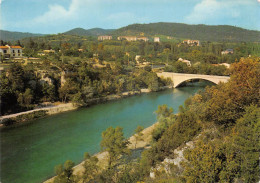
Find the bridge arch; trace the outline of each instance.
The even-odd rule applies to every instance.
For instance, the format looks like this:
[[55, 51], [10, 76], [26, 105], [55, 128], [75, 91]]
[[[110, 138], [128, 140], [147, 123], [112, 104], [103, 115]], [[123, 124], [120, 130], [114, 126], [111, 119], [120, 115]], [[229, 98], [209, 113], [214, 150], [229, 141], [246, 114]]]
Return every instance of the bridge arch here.
[[163, 72], [161, 73], [157, 73], [158, 77], [170, 78], [173, 82], [173, 84], [174, 88], [179, 86], [182, 83], [188, 80], [199, 79], [201, 79], [209, 81], [213, 83], [218, 84], [220, 82], [224, 82], [224, 83], [228, 81], [230, 77], [226, 76], [221, 76], [209, 75], [193, 74], [177, 73], [167, 72]]
[[177, 82], [179, 83], [174, 83], [174, 88], [177, 88], [178, 87], [185, 82], [191, 80], [201, 80], [208, 81], [217, 85], [219, 83], [216, 83], [216, 82], [209, 79], [197, 78], [191, 78], [193, 79], [188, 79], [181, 81]]

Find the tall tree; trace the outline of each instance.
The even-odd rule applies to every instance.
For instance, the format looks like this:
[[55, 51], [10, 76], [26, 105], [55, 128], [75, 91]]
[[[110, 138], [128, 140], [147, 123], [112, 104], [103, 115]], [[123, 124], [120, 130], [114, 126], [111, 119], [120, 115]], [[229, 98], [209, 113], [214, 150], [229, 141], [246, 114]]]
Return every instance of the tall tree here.
[[114, 127], [109, 127], [102, 133], [102, 137], [101, 146], [102, 151], [107, 151], [109, 154], [109, 167], [113, 167], [121, 154], [129, 153], [129, 151], [127, 147], [128, 141], [123, 135], [123, 129], [120, 127], [112, 128]]

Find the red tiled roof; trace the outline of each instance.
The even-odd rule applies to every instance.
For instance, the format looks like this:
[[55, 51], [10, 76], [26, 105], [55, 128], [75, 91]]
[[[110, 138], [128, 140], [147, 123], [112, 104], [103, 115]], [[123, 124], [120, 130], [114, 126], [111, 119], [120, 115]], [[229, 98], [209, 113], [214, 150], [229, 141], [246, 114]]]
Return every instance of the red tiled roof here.
[[0, 46], [0, 49], [8, 49], [8, 47], [6, 46]]
[[20, 48], [21, 49], [23, 47], [19, 46], [9, 46], [12, 48]]

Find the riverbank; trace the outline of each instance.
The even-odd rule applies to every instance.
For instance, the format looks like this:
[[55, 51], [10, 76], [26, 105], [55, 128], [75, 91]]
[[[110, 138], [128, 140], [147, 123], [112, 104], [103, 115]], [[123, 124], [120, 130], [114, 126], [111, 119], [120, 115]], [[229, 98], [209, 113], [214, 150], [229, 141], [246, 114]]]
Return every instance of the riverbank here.
[[[152, 140], [152, 132], [158, 124], [158, 122], [154, 124], [153, 125], [146, 128], [142, 131], [143, 135], [143, 140], [136, 141], [136, 139], [134, 135], [132, 136], [128, 139], [130, 143], [128, 146], [129, 149], [132, 150], [140, 148], [149, 148], [151, 140]], [[106, 152], [100, 152], [92, 156], [99, 158], [98, 159], [98, 166], [101, 167], [106, 167], [108, 162], [108, 153]], [[73, 173], [75, 175], [82, 175], [84, 171], [84, 166], [83, 168], [84, 162], [84, 161], [74, 167], [73, 170], [74, 170]], [[42, 183], [53, 183], [55, 177], [52, 177], [52, 178], [45, 181]]]
[[[57, 105], [53, 105], [27, 111], [8, 115], [2, 116], [0, 118], [0, 127], [13, 125], [14, 124], [24, 122], [42, 117], [49, 115], [57, 114], [63, 112], [65, 112], [78, 109], [80, 107], [84, 107], [106, 102], [107, 101], [111, 101], [120, 99], [144, 93], [148, 93], [152, 92], [148, 89], [141, 89], [140, 91], [136, 91], [124, 92], [120, 95], [116, 95], [116, 94], [103, 97], [95, 98], [89, 100], [87, 104], [81, 105], [70, 103], [64, 103]], [[172, 88], [172, 86], [164, 86], [159, 89], [159, 91], [161, 91], [167, 89]]]
[[44, 107], [36, 109], [18, 113], [2, 116], [0, 118], [0, 126], [8, 126], [13, 124], [27, 121], [41, 117], [48, 116], [46, 115], [51, 115], [76, 109], [79, 108], [71, 103], [64, 103], [62, 104], [57, 105], [53, 105], [46, 107]]

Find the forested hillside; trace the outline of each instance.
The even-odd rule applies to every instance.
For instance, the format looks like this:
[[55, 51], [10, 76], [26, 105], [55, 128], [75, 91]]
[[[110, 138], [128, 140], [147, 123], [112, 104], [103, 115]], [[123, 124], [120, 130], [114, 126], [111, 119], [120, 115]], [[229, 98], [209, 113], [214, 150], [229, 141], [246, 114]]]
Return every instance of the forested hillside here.
[[203, 41], [224, 41], [229, 42], [227, 41], [236, 42], [244, 41], [255, 42], [260, 42], [260, 32], [256, 31], [248, 30], [237, 27], [226, 25], [210, 26], [212, 25], [191, 25], [179, 23], [151, 23], [149, 24], [137, 24], [129, 25], [125, 27], [119, 29], [113, 32], [113, 34], [118, 35], [137, 35], [143, 33], [146, 35], [164, 35], [187, 39], [197, 39]]
[[111, 32], [115, 30], [111, 29], [106, 29], [96, 28], [85, 30], [87, 29], [80, 28], [77, 28], [73, 29], [64, 33], [65, 34], [71, 35], [86, 36], [97, 36], [111, 33]]
[[[67, 35], [82, 36], [91, 36], [96, 37], [100, 35], [104, 35], [108, 34], [114, 36], [114, 38], [121, 35], [136, 35], [138, 36], [143, 35], [152, 37], [156, 35], [160, 35], [169, 36], [180, 39], [197, 39], [201, 41], [232, 42], [260, 42], [260, 31], [249, 30], [237, 27], [226, 25], [219, 25], [215, 26], [198, 24], [200, 25], [191, 25], [179, 23], [151, 23], [149, 24], [134, 24], [124, 27], [117, 29], [106, 29], [96, 28], [90, 29], [76, 28], [63, 33]], [[8, 41], [13, 41], [28, 37], [42, 36], [42, 34], [33, 34], [29, 33], [13, 32], [0, 30], [1, 40]]]
[[7, 41], [14, 41], [29, 37], [43, 36], [45, 34], [38, 34], [28, 33], [18, 32], [14, 32], [2, 30], [0, 30], [0, 40]]

